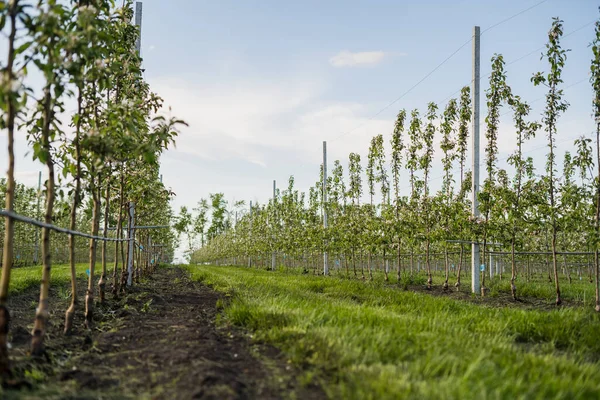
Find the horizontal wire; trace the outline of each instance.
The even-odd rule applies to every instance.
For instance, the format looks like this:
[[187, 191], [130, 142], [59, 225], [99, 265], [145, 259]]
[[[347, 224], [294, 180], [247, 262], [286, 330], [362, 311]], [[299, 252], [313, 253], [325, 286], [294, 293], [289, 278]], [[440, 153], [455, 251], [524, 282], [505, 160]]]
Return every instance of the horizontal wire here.
[[[407, 95], [427, 79], [467, 45], [472, 42], [473, 38], [472, 37], [460, 46], [420, 80], [399, 96], [365, 121], [349, 131], [345, 132], [331, 140], [332, 143], [364, 126]], [[480, 35], [518, 16], [523, 14], [544, 3], [549, 0], [542, 0], [534, 5], [515, 14], [487, 28], [480, 33]]]
[[26, 217], [4, 209], [0, 209], [0, 215], [3, 216], [8, 217], [13, 220], [25, 223], [39, 227], [49, 229], [61, 233], [102, 241], [119, 242], [131, 241], [133, 239], [120, 239], [110, 238], [99, 236], [95, 236], [81, 232], [73, 231], [69, 229], [58, 227], [54, 225], [39, 221], [32, 218]]
[[[545, 45], [537, 48], [529, 52], [522, 56], [518, 57], [518, 58], [506, 63], [505, 66], [508, 66], [516, 63], [544, 49], [547, 46]], [[463, 85], [457, 90], [438, 103], [439, 104], [443, 104], [452, 98], [461, 91], [463, 87], [470, 85], [473, 81], [472, 78], [469, 82]], [[587, 22], [587, 23], [564, 35], [563, 34], [563, 38], [568, 37], [584, 29], [589, 26], [594, 24], [596, 21]], [[490, 76], [491, 72], [481, 75], [480, 80]]]

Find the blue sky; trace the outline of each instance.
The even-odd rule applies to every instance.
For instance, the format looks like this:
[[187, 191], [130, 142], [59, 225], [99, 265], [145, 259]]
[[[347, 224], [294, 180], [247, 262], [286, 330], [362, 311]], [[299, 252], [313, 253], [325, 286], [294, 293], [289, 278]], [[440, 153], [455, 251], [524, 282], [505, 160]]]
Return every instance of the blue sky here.
[[[388, 141], [399, 108], [424, 110], [429, 101], [440, 102], [471, 81], [471, 44], [467, 45], [417, 88], [373, 119], [375, 114], [411, 87], [471, 37], [474, 24], [485, 29], [540, 2], [540, 0], [469, 1], [314, 1], [252, 1], [144, 0], [142, 51], [147, 80], [172, 108], [173, 114], [186, 120], [191, 126], [182, 131], [176, 149], [170, 150], [162, 157], [163, 181], [177, 193], [173, 206], [192, 205], [212, 192], [224, 192], [229, 199], [265, 202], [270, 195], [273, 178], [282, 187], [290, 175], [295, 175], [298, 188], [305, 190], [317, 180], [323, 140], [328, 140], [330, 167], [338, 157], [346, 167], [349, 151], [359, 152], [365, 158], [371, 136], [383, 133]], [[482, 64], [482, 121], [485, 115], [486, 74], [491, 70], [489, 60], [494, 53], [501, 53], [509, 63], [544, 45], [553, 15], [563, 18], [565, 34], [586, 26], [563, 40], [564, 47], [571, 49], [564, 73], [565, 87], [588, 77], [590, 50], [588, 46], [593, 37], [593, 22], [599, 15], [597, 2], [589, 0], [548, 0], [534, 8], [484, 33], [481, 38]], [[585, 81], [564, 92], [571, 107], [560, 121], [559, 140], [561, 150], [569, 149], [575, 137], [593, 132], [590, 84]], [[538, 119], [542, 110], [544, 89], [533, 87], [529, 80], [534, 72], [547, 69], [538, 52], [507, 66], [509, 83], [514, 91], [534, 106], [532, 117]], [[33, 183], [40, 167], [25, 157], [25, 141], [21, 137], [16, 145], [21, 157], [17, 161], [18, 176], [22, 182]], [[508, 114], [503, 119], [500, 142], [501, 158], [513, 150], [513, 131]], [[541, 131], [535, 140], [527, 145], [528, 154], [535, 157], [543, 168], [545, 135]], [[5, 133], [0, 133], [0, 147], [5, 148]], [[439, 164], [432, 175], [439, 175]]]
[[[143, 48], [147, 79], [173, 106], [173, 112], [189, 121], [192, 125], [182, 133], [177, 150], [168, 153], [163, 160], [165, 180], [178, 194], [176, 204], [191, 204], [210, 192], [224, 191], [230, 198], [265, 201], [269, 196], [272, 178], [283, 184], [292, 173], [300, 188], [305, 189], [317, 179], [322, 140], [328, 140], [331, 161], [339, 157], [345, 165], [350, 150], [366, 155], [369, 139], [379, 133], [390, 135], [395, 115], [400, 108], [423, 110], [429, 101], [440, 102], [471, 80], [471, 44], [466, 46], [421, 85], [374, 119], [368, 119], [402, 94], [471, 37], [473, 25], [480, 25], [482, 30], [534, 5], [540, 1], [295, 1], [217, 1], [163, 1], [147, 0], [144, 4]], [[565, 34], [589, 24], [564, 39], [564, 46], [571, 49], [564, 75], [565, 87], [587, 77], [594, 20], [598, 15], [596, 1], [548, 1], [484, 33], [481, 38], [482, 77], [490, 71], [489, 60], [494, 53], [501, 53], [509, 63], [544, 45], [552, 17], [559, 16], [564, 20]], [[572, 106], [561, 120], [560, 138], [574, 137], [594, 130], [590, 116], [591, 92], [586, 81], [567, 90], [566, 95]], [[534, 72], [545, 68], [538, 51], [507, 67], [510, 86], [525, 99], [532, 101], [544, 95], [543, 89], [535, 87], [528, 81]], [[508, 155], [513, 142], [509, 114], [504, 120], [500, 150]], [[542, 133], [530, 145], [530, 150], [544, 145], [544, 137]], [[534, 105], [534, 116], [539, 116], [544, 102], [538, 100]], [[542, 162], [545, 149], [529, 152]], [[351, 53], [366, 53], [356, 59], [363, 62], [353, 64]], [[482, 120], [485, 115], [485, 98], [482, 91]], [[482, 90], [488, 86], [482, 78]]]

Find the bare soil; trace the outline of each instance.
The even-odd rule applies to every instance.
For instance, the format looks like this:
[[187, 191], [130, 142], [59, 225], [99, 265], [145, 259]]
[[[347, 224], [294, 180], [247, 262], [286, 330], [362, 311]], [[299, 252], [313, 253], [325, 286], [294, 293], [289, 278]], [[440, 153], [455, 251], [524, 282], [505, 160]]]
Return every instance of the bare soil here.
[[[305, 373], [290, 364], [278, 350], [268, 345], [254, 342], [248, 334], [235, 327], [218, 322], [220, 306], [227, 301], [222, 295], [199, 283], [190, 281], [185, 271], [177, 268], [162, 268], [144, 282], [134, 287], [119, 299], [113, 299], [109, 293], [105, 304], [96, 304], [93, 330], [83, 328], [83, 305], [84, 291], [80, 290], [80, 303], [75, 320], [75, 330], [72, 336], [63, 336], [64, 312], [68, 305], [68, 290], [64, 287], [52, 289], [51, 322], [46, 339], [48, 356], [37, 361], [27, 354], [38, 292], [36, 287], [10, 299], [9, 308], [13, 317], [11, 325], [11, 351], [14, 378], [5, 384], [4, 392], [0, 392], [1, 398], [36, 399], [145, 399], [320, 399], [326, 397], [323, 391], [314, 384], [301, 384]], [[84, 282], [80, 282], [79, 287], [84, 289]]]

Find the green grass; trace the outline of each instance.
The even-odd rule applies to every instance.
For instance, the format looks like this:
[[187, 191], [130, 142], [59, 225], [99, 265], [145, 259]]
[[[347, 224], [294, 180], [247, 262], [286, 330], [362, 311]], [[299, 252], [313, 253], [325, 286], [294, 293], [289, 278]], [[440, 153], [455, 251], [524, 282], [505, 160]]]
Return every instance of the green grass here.
[[[595, 307], [595, 283], [590, 283], [586, 274], [581, 281], [574, 272], [572, 276], [572, 284], [567, 279], [561, 272], [559, 276], [559, 281], [562, 299], [581, 306]], [[516, 281], [517, 291], [517, 296], [535, 298], [545, 300], [550, 304], [554, 304], [556, 295], [554, 282], [548, 282], [547, 275], [538, 273], [528, 281], [523, 276], [519, 276]], [[492, 279], [486, 276], [485, 284], [490, 290], [489, 296], [494, 297], [501, 293], [510, 295], [510, 270], [506, 271], [501, 279], [497, 275]], [[433, 286], [441, 286], [445, 279], [444, 271], [432, 271]], [[413, 282], [408, 284], [426, 283], [427, 277], [425, 270], [413, 273]], [[470, 291], [471, 277], [463, 275], [461, 279], [461, 291]], [[380, 271], [373, 271], [374, 279], [378, 281], [384, 281], [384, 274]], [[456, 272], [450, 272], [449, 285], [453, 288], [456, 281]], [[345, 277], [345, 270], [334, 270], [333, 275], [340, 277]], [[396, 271], [390, 271], [389, 278], [392, 283], [396, 282]], [[357, 274], [360, 278], [360, 269]], [[353, 276], [352, 270], [349, 276]], [[465, 267], [470, 268], [470, 264]]]
[[253, 331], [257, 338], [276, 345], [284, 351], [290, 361], [308, 369], [303, 379], [320, 381], [330, 398], [373, 399], [395, 398], [484, 399], [503, 399], [600, 398], [600, 317], [589, 308], [564, 308], [551, 311], [536, 311], [513, 308], [495, 308], [383, 286], [379, 283], [304, 275], [292, 272], [273, 272], [232, 267], [194, 266], [188, 268], [192, 277], [232, 296], [224, 311], [224, 316], [228, 321]]
[[[566, 278], [560, 276], [559, 283], [562, 299], [570, 301], [588, 307], [595, 307], [595, 283], [590, 283], [586, 275], [581, 281], [575, 276], [570, 284]], [[546, 299], [550, 302], [554, 302], [556, 295], [555, 284], [548, 282], [547, 278], [538, 276], [527, 282], [524, 278], [520, 278], [516, 281], [517, 291], [517, 296], [532, 297]], [[504, 276], [502, 281], [496, 278], [489, 284], [492, 296], [496, 292], [510, 293], [510, 274]]]
[[[9, 294], [11, 295], [16, 294], [30, 288], [31, 287], [40, 285], [41, 281], [42, 270], [42, 266], [32, 266], [28, 267], [14, 268], [11, 272], [11, 279], [9, 289]], [[51, 285], [63, 285], [70, 282], [70, 267], [67, 265], [53, 265], [51, 271]], [[86, 271], [89, 267], [89, 264], [76, 264], [77, 278], [86, 278]], [[96, 274], [99, 272], [97, 264], [96, 269]]]

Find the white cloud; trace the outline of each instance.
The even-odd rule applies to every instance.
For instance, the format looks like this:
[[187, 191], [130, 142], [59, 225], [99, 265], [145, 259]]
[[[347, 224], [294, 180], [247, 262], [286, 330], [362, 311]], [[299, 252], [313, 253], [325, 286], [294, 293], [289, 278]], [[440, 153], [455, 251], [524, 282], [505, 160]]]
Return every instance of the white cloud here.
[[[150, 81], [151, 87], [165, 99], [165, 105], [171, 106], [173, 115], [185, 120], [190, 126], [182, 129], [177, 141], [177, 147], [168, 151], [163, 159], [162, 172], [168, 185], [177, 193], [176, 205], [193, 204], [200, 198], [217, 191], [225, 192], [238, 198], [254, 199], [262, 202], [269, 198], [271, 180], [276, 179], [279, 187], [284, 186], [289, 176], [294, 175], [298, 189], [306, 190], [317, 180], [322, 154], [322, 141], [328, 141], [328, 156], [331, 162], [339, 158], [346, 168], [349, 152], [357, 152], [366, 158], [370, 139], [375, 134], [392, 132], [393, 116], [369, 119], [378, 108], [379, 104], [364, 104], [322, 99], [322, 95], [327, 88], [326, 83], [313, 77], [309, 78], [234, 81], [222, 84], [189, 84], [197, 80], [188, 77], [184, 80], [156, 79]], [[339, 137], [349, 131], [353, 133]]]
[[[323, 91], [323, 85], [314, 80], [293, 79], [282, 81], [258, 81], [241, 83], [233, 82], [223, 85], [190, 85], [188, 81], [168, 80], [151, 81], [151, 85], [165, 100], [165, 104], [172, 107], [172, 113], [187, 122], [190, 126], [183, 129], [177, 140], [177, 148], [172, 152], [194, 156], [209, 162], [225, 161], [258, 165], [267, 169], [278, 168], [281, 161], [288, 164], [286, 174], [294, 174], [303, 165], [312, 165], [318, 168], [323, 140], [331, 141], [331, 156], [340, 158], [346, 163], [349, 151], [361, 152], [367, 148], [369, 141], [374, 134], [391, 131], [393, 127], [393, 119], [369, 119], [376, 107], [372, 105], [335, 101], [321, 101], [320, 97]], [[349, 131], [354, 132], [337, 140], [342, 134]]]
[[344, 67], [365, 66], [370, 66], [379, 64], [389, 54], [383, 51], [355, 52], [344, 50], [332, 57], [331, 57], [329, 61], [332, 66], [338, 68]]

